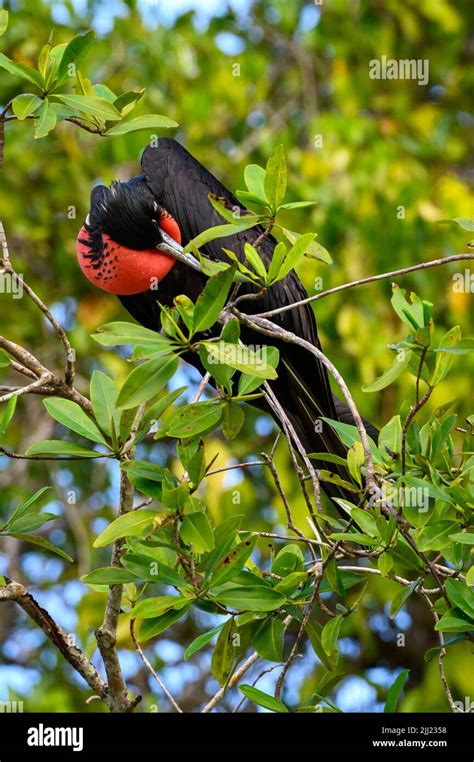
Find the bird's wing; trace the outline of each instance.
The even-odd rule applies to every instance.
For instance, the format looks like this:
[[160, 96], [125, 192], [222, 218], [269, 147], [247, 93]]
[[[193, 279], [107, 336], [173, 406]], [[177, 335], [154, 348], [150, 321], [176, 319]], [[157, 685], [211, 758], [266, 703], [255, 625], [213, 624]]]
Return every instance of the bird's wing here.
[[[158, 203], [174, 216], [180, 228], [183, 246], [206, 229], [223, 223], [223, 219], [209, 201], [209, 194], [224, 198], [233, 207], [248, 212], [230, 191], [180, 144], [172, 138], [161, 138], [145, 149], [142, 158], [142, 169], [148, 186], [155, 196]], [[332, 394], [325, 368], [302, 348], [287, 344], [285, 348], [285, 361], [289, 383], [296, 384], [295, 393], [305, 398], [304, 404], [314, 417], [317, 413], [331, 417], [336, 417]], [[241, 308], [250, 312], [263, 312], [304, 299], [308, 295], [293, 270], [286, 278], [270, 288], [265, 296], [257, 302], [242, 302]], [[310, 305], [304, 305], [274, 317], [275, 322], [319, 347], [315, 317]], [[216, 260], [229, 261], [222, 251], [223, 247], [231, 249], [243, 262], [245, 242], [254, 242], [263, 230], [256, 227], [228, 237], [213, 240], [200, 249], [204, 255]], [[267, 265], [277, 242], [270, 236], [261, 245], [260, 252]], [[240, 293], [255, 291], [252, 285], [241, 287]], [[258, 342], [258, 336], [254, 335], [254, 341]]]
[[[178, 142], [170, 138], [162, 138], [157, 140], [155, 145], [150, 145], [144, 150], [141, 163], [146, 182], [159, 204], [172, 214], [179, 224], [183, 246], [204, 230], [210, 227], [223, 224], [223, 219], [209, 201], [209, 194], [223, 198], [233, 207], [241, 211], [246, 211], [234, 195]], [[228, 261], [223, 254], [222, 248], [235, 244], [235, 236], [212, 241], [202, 248], [203, 254], [211, 258]]]

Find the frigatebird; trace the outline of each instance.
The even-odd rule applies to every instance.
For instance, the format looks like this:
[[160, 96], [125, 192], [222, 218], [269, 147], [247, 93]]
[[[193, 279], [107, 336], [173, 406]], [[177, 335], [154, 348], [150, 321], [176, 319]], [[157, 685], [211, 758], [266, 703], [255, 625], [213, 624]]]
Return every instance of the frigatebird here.
[[[250, 213], [232, 193], [176, 140], [162, 137], [146, 147], [141, 160], [142, 174], [126, 182], [113, 182], [110, 188], [101, 185], [93, 188], [89, 215], [78, 236], [77, 251], [81, 269], [89, 280], [100, 288], [117, 295], [130, 314], [145, 327], [159, 332], [161, 324], [159, 303], [172, 307], [174, 298], [183, 293], [195, 302], [207, 282], [194, 255], [184, 253], [182, 248], [200, 233], [224, 221], [209, 199], [211, 194], [242, 215]], [[321, 417], [352, 424], [353, 418], [347, 406], [333, 395], [325, 367], [311, 354], [299, 346], [270, 339], [248, 327], [242, 325], [241, 338], [244, 344], [252, 346], [270, 344], [278, 347], [280, 354], [277, 379], [271, 382], [271, 387], [307, 452], [331, 453], [346, 458], [347, 451], [336, 431], [327, 423], [321, 424]], [[262, 237], [263, 227], [257, 226], [223, 238], [212, 240], [201, 247], [201, 254], [208, 259], [229, 263], [223, 248], [231, 249], [243, 263], [245, 259], [244, 243], [254, 244], [260, 237], [259, 252], [267, 267], [277, 242], [273, 236]], [[293, 269], [285, 278], [269, 287], [258, 301], [244, 300], [238, 305], [243, 313], [264, 312], [305, 299], [308, 295]], [[274, 322], [320, 348], [316, 321], [311, 305], [305, 304], [275, 315]], [[316, 461], [316, 466], [348, 479], [341, 465]], [[326, 481], [322, 485], [329, 496], [348, 497], [336, 484]], [[204, 373], [198, 353], [188, 352], [184, 358]], [[252, 283], [242, 283], [239, 288], [239, 295], [255, 293], [259, 289]], [[274, 415], [264, 398], [254, 403]], [[221, 327], [215, 326], [205, 337], [220, 335]], [[376, 440], [377, 430], [367, 422], [368, 432]]]

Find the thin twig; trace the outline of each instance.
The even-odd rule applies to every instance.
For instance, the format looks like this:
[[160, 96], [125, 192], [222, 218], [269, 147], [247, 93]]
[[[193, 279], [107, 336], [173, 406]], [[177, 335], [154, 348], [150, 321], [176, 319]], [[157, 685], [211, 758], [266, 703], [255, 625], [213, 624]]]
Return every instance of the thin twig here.
[[318, 300], [335, 293], [372, 282], [392, 278], [412, 272], [442, 265], [461, 260], [474, 260], [474, 254], [460, 254], [454, 255], [396, 270], [364, 278], [340, 285], [304, 299], [278, 308], [254, 315], [250, 315], [250, 317], [256, 317], [267, 318]]
[[171, 705], [175, 708], [178, 713], [183, 713], [183, 710], [179, 706], [160, 677], [156, 672], [144, 653], [137, 639], [134, 626], [136, 620], [132, 619], [130, 621], [130, 632], [136, 650], [145, 667], [146, 667], [166, 696]]

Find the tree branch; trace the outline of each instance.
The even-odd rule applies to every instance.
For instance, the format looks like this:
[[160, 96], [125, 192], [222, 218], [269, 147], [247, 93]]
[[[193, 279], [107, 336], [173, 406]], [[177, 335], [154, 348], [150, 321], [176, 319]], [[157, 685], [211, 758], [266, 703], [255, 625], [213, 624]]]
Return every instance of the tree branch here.
[[368, 277], [343, 284], [306, 298], [302, 300], [265, 312], [249, 316], [254, 317], [267, 318], [318, 300], [332, 294], [358, 286], [377, 281], [397, 277], [405, 274], [462, 260], [474, 260], [474, 254], [465, 253], [454, 255], [396, 270]]
[[15, 601], [41, 629], [49, 639], [58, 649], [71, 666], [81, 675], [93, 691], [104, 700], [108, 702], [108, 689], [107, 685], [97, 670], [78, 647], [73, 644], [67, 634], [52, 617], [47, 610], [42, 607], [24, 586], [5, 577], [7, 586], [0, 587], [0, 602], [9, 601]]

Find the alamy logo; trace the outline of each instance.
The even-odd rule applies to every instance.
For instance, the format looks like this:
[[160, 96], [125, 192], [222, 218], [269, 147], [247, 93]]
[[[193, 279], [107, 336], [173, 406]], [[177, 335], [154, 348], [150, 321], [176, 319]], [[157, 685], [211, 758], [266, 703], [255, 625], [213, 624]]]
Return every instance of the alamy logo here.
[[471, 700], [471, 698], [466, 696], [463, 702], [459, 700], [454, 702], [454, 707], [456, 707], [456, 711], [460, 713], [474, 713], [474, 701]]
[[23, 281], [14, 277], [11, 273], [2, 271], [0, 274], [0, 293], [5, 294], [11, 294], [13, 299], [18, 299], [22, 298], [23, 294]]
[[372, 79], [408, 79], [417, 80], [419, 85], [427, 86], [429, 79], [429, 63], [428, 59], [389, 59], [384, 55], [379, 59], [371, 59], [369, 62], [369, 77]]
[[72, 747], [73, 751], [83, 751], [83, 728], [71, 727], [46, 727], [41, 723], [36, 727], [29, 727], [27, 741], [28, 746], [37, 747], [41, 746], [50, 747]]
[[0, 713], [22, 713], [24, 710], [23, 705], [23, 701], [11, 700], [4, 701], [0, 701]]

